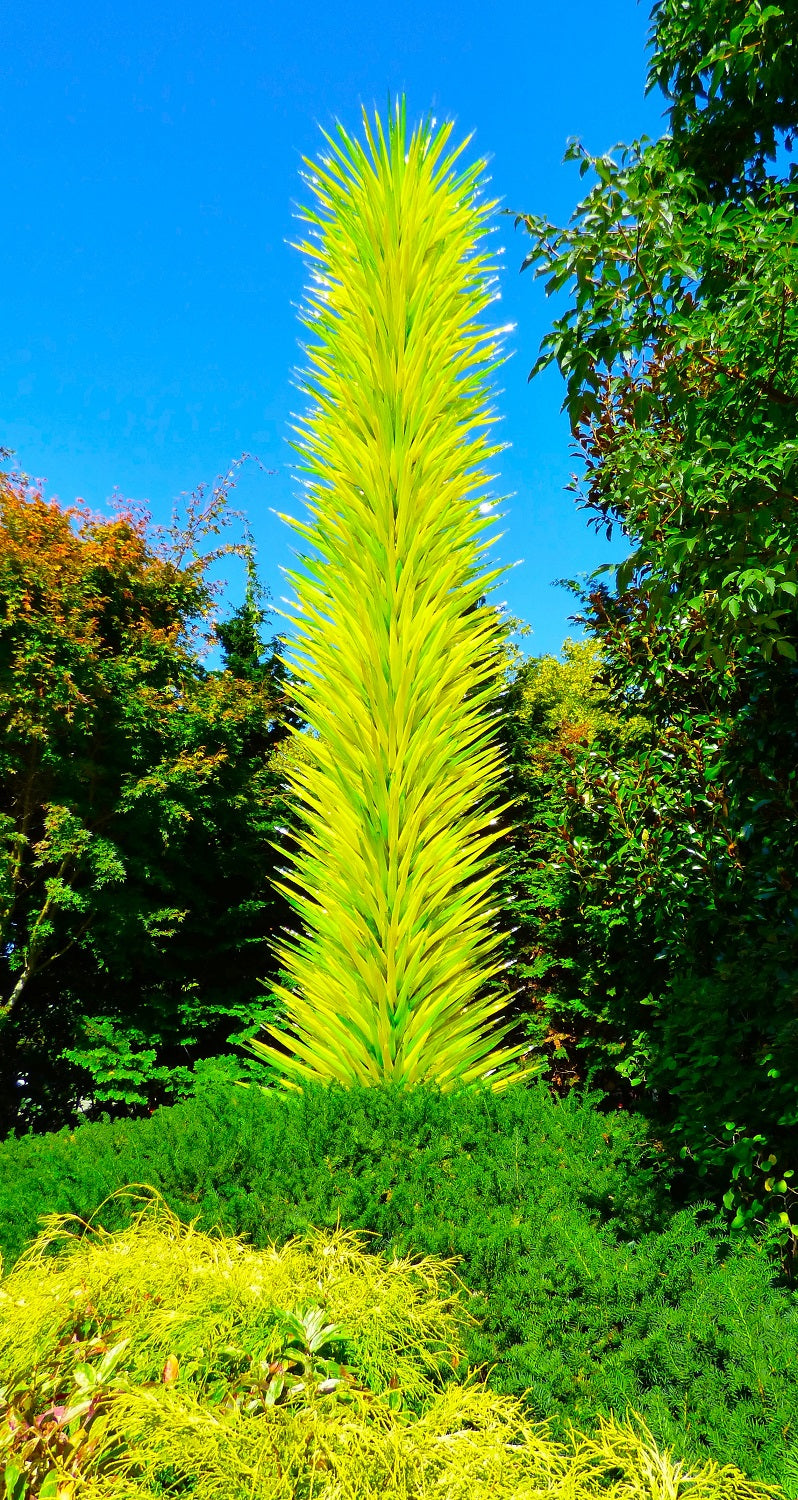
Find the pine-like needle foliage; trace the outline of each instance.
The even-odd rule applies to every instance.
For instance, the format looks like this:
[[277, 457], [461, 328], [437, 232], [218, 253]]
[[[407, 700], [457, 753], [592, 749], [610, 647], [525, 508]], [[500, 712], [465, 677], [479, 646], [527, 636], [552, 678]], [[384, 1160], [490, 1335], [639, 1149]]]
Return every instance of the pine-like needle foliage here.
[[445, 154], [452, 124], [424, 123], [408, 141], [404, 100], [390, 113], [386, 137], [378, 116], [373, 131], [364, 110], [365, 147], [338, 128], [339, 139], [305, 179], [316, 201], [301, 216], [315, 228], [299, 249], [311, 258], [312, 283], [302, 320], [314, 335], [302, 388], [313, 404], [297, 431], [313, 527], [284, 516], [321, 555], [305, 561], [309, 576], [289, 573], [298, 595], [301, 678], [290, 690], [316, 737], [302, 737], [303, 760], [287, 772], [305, 823], [289, 886], [280, 886], [306, 926], [301, 938], [275, 946], [292, 988], [272, 987], [290, 1014], [293, 1054], [256, 1042], [289, 1087], [310, 1079], [336, 1079], [346, 1084], [431, 1079], [446, 1087], [487, 1077], [494, 1088], [522, 1075], [516, 1061], [523, 1047], [499, 1047], [510, 1026], [494, 1024], [505, 1002], [484, 989], [503, 965], [494, 958], [502, 936], [491, 929], [490, 889], [496, 878], [485, 853], [498, 836], [486, 827], [504, 808], [489, 805], [503, 774], [487, 704], [497, 694], [504, 632], [497, 610], [477, 602], [505, 569], [478, 575], [479, 535], [491, 520], [481, 514], [487, 462], [502, 449], [489, 443], [488, 377], [502, 361], [497, 331], [483, 328], [479, 316], [495, 297], [495, 266], [480, 248], [493, 203], [480, 203], [482, 163], [456, 171], [463, 147]]

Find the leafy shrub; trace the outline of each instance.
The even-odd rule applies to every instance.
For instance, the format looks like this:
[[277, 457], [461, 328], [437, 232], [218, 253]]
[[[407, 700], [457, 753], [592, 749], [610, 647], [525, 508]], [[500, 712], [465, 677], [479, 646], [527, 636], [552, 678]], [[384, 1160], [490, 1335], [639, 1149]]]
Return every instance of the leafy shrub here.
[[[688, 1475], [656, 1448], [644, 1422], [601, 1423], [597, 1441], [570, 1432], [567, 1444], [553, 1442], [545, 1423], [531, 1423], [520, 1402], [485, 1389], [468, 1376], [458, 1387], [447, 1378], [461, 1359], [464, 1318], [458, 1295], [447, 1292], [447, 1266], [428, 1259], [414, 1263], [367, 1255], [352, 1233], [315, 1234], [278, 1250], [255, 1251], [240, 1242], [187, 1229], [156, 1200], [121, 1234], [78, 1234], [56, 1216], [0, 1287], [0, 1451], [2, 1500], [80, 1494], [88, 1499], [191, 1493], [201, 1500], [242, 1500], [256, 1492], [266, 1500], [388, 1496], [412, 1500], [436, 1492], [458, 1500], [473, 1496], [503, 1500], [557, 1488], [580, 1500], [599, 1494], [627, 1496], [645, 1483], [704, 1500], [766, 1500], [766, 1493], [733, 1469], [710, 1463]], [[323, 1355], [337, 1344], [352, 1355], [354, 1376]], [[303, 1379], [282, 1380], [299, 1354]]]
[[[556, 1100], [539, 1084], [494, 1097], [485, 1089], [444, 1094], [435, 1088], [308, 1086], [301, 1095], [285, 1100], [275, 1092], [231, 1087], [223, 1075], [211, 1076], [196, 1096], [146, 1119], [96, 1123], [53, 1134], [10, 1138], [0, 1146], [0, 1252], [9, 1266], [37, 1231], [39, 1214], [72, 1213], [112, 1230], [125, 1222], [127, 1211], [121, 1199], [97, 1209], [119, 1187], [136, 1182], [154, 1185], [178, 1215], [248, 1236], [256, 1246], [340, 1221], [375, 1232], [387, 1243], [414, 1223], [461, 1221], [460, 1204], [470, 1203], [473, 1213], [508, 1204], [521, 1213], [534, 1200], [546, 1211], [565, 1201], [576, 1203], [624, 1237], [668, 1222], [668, 1169], [647, 1144], [644, 1122], [627, 1115], [604, 1119], [590, 1108], [592, 1095]], [[436, 1253], [455, 1253], [441, 1243]]]
[[798, 1445], [798, 1299], [772, 1286], [765, 1256], [730, 1243], [723, 1233], [720, 1213], [707, 1216], [688, 1209], [677, 1213], [664, 1233], [644, 1235], [637, 1245], [610, 1244], [608, 1234], [566, 1207], [547, 1216], [536, 1213], [509, 1229], [473, 1234], [461, 1275], [485, 1294], [471, 1306], [484, 1320], [481, 1330], [465, 1339], [469, 1360], [498, 1360], [490, 1384], [510, 1393], [524, 1394], [533, 1411], [553, 1414], [555, 1432], [562, 1433], [567, 1419], [588, 1426], [600, 1412], [622, 1410], [629, 1401], [642, 1413], [659, 1443], [669, 1445], [690, 1464], [713, 1452], [757, 1477], [786, 1484], [785, 1441]]
[[433, 1089], [315, 1087], [288, 1099], [232, 1087], [209, 1080], [197, 1097], [145, 1121], [83, 1126], [73, 1134], [8, 1141], [0, 1150], [0, 1221], [3, 1243], [12, 1258], [34, 1231], [37, 1208], [79, 1213], [110, 1230], [123, 1226], [129, 1213], [122, 1200], [100, 1201], [125, 1182], [153, 1183], [179, 1217], [245, 1235], [258, 1247], [340, 1224], [372, 1234], [378, 1252], [460, 1258], [458, 1273], [471, 1291], [470, 1312], [482, 1322], [462, 1335], [469, 1362], [489, 1365], [492, 1390], [526, 1398], [532, 1416], [550, 1420], [553, 1436], [564, 1441], [570, 1420], [585, 1428], [630, 1406], [646, 1420], [656, 1442], [668, 1445], [689, 1466], [715, 1456], [760, 1480], [788, 1483], [788, 1447], [798, 1444], [798, 1305], [795, 1295], [773, 1285], [773, 1270], [762, 1250], [729, 1241], [711, 1204], [675, 1211], [669, 1200], [669, 1172], [636, 1116], [598, 1114], [587, 1095], [555, 1100], [538, 1084], [495, 1097], [483, 1090], [445, 1096]]

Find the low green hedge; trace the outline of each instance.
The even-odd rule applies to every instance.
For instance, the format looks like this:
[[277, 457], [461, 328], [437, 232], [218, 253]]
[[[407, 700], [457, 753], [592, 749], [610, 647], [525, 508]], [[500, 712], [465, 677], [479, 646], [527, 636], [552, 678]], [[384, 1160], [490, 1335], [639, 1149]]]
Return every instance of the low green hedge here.
[[[647, 1144], [646, 1123], [636, 1116], [601, 1117], [590, 1105], [595, 1095], [556, 1101], [540, 1083], [498, 1096], [481, 1090], [444, 1096], [436, 1089], [308, 1087], [302, 1096], [288, 1097], [211, 1078], [194, 1098], [155, 1111], [151, 1118], [79, 1126], [76, 1131], [9, 1139], [0, 1145], [0, 1251], [8, 1269], [38, 1230], [39, 1215], [54, 1212], [91, 1216], [105, 1197], [130, 1181], [153, 1184], [182, 1217], [200, 1215], [201, 1228], [217, 1222], [230, 1232], [245, 1233], [257, 1246], [336, 1221], [369, 1228], [384, 1240], [412, 1231], [434, 1232], [436, 1222], [445, 1241], [452, 1212], [426, 1214], [433, 1203], [455, 1206], [453, 1230], [462, 1204], [468, 1216], [504, 1205], [524, 1216], [533, 1201], [545, 1213], [565, 1202], [627, 1239], [668, 1222], [670, 1169]], [[109, 1205], [96, 1220], [109, 1229], [121, 1227], [120, 1205]]]
[[0, 1149], [0, 1240], [7, 1268], [37, 1231], [38, 1214], [72, 1211], [116, 1230], [129, 1212], [118, 1199], [96, 1212], [105, 1196], [126, 1183], [151, 1183], [179, 1217], [247, 1236], [257, 1248], [335, 1224], [371, 1232], [376, 1250], [461, 1257], [459, 1271], [483, 1326], [469, 1334], [468, 1361], [488, 1364], [492, 1389], [526, 1396], [532, 1416], [551, 1418], [554, 1435], [566, 1437], [568, 1420], [584, 1430], [594, 1428], [599, 1415], [623, 1415], [628, 1404], [644, 1417], [657, 1443], [693, 1465], [711, 1456], [798, 1496], [798, 1296], [773, 1286], [774, 1270], [763, 1251], [728, 1241], [721, 1213], [708, 1205], [678, 1210], [670, 1199], [671, 1170], [647, 1140], [645, 1121], [635, 1116], [598, 1114], [591, 1095], [556, 1101], [540, 1083], [495, 1097], [484, 1091], [443, 1096], [436, 1090], [310, 1088], [289, 1099], [236, 1088], [223, 1080], [207, 1084], [196, 1097], [143, 1121], [81, 1126], [76, 1132], [6, 1142]]

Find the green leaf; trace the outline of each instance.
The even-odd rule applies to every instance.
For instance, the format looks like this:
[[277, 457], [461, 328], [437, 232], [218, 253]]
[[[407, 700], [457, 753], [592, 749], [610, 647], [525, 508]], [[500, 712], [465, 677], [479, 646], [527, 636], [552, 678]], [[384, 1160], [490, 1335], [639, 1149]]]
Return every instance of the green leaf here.
[[[3, 1474], [6, 1496], [6, 1500], [26, 1500], [27, 1481], [25, 1471], [18, 1465], [14, 1459], [10, 1459], [6, 1462]], [[44, 1493], [40, 1489], [40, 1494]]]

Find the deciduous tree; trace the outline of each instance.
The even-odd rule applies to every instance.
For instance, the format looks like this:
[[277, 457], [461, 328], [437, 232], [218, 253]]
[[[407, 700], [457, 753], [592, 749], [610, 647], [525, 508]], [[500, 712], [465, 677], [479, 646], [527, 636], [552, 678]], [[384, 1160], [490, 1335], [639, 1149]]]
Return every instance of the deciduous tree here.
[[94, 517], [83, 507], [62, 508], [20, 477], [4, 474], [0, 487], [0, 1129], [61, 1126], [84, 1098], [88, 1109], [145, 1109], [190, 1083], [195, 1060], [224, 1050], [228, 1036], [271, 1015], [258, 982], [271, 963], [266, 938], [290, 914], [271, 884], [275, 859], [267, 840], [292, 822], [276, 757], [292, 709], [283, 696], [284, 669], [272, 641], [271, 656], [256, 634], [264, 615], [251, 604], [220, 628], [228, 665], [209, 673], [200, 660], [198, 640], [210, 629], [213, 591], [205, 576], [210, 559], [242, 546], [228, 543], [203, 553], [201, 540], [229, 521], [228, 482], [193, 497], [186, 523], [156, 545], [143, 514], [122, 506], [115, 517]]
[[[663, 0], [655, 10], [651, 76], [670, 91], [672, 134], [597, 157], [575, 142], [568, 153], [595, 182], [565, 228], [522, 214], [534, 244], [526, 260], [567, 303], [545, 339], [535, 371], [555, 361], [566, 379], [566, 404], [583, 469], [573, 486], [596, 526], [627, 540], [632, 555], [575, 591], [582, 605], [578, 620], [602, 646], [602, 680], [614, 713], [637, 713], [650, 727], [637, 750], [623, 756], [600, 744], [578, 757], [559, 842], [578, 896], [583, 1009], [623, 1038], [634, 1073], [665, 1124], [670, 1140], [725, 1203], [738, 1230], [768, 1223], [787, 1248], [795, 1245], [793, 1178], [798, 1117], [798, 910], [795, 897], [798, 657], [798, 245], [795, 171], [783, 169], [775, 148], [796, 123], [794, 6]], [[593, 1035], [594, 1067], [612, 1055]]]

